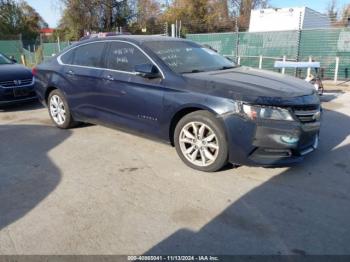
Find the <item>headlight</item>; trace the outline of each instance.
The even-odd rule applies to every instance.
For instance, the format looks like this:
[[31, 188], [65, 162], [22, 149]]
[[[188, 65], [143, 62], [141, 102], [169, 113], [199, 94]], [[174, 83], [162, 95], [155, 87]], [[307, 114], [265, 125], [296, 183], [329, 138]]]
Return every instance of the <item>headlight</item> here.
[[255, 106], [244, 104], [242, 106], [242, 113], [247, 117], [253, 120], [260, 119], [279, 120], [292, 121], [294, 120], [292, 116], [288, 110], [286, 109], [276, 107], [260, 106]]

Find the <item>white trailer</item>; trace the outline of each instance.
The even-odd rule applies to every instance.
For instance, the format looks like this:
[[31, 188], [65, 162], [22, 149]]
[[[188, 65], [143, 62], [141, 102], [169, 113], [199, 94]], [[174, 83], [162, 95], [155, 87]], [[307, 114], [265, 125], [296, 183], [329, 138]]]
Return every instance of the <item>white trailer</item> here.
[[250, 21], [249, 32], [256, 32], [279, 31], [295, 30], [304, 29], [330, 28], [331, 22], [328, 16], [320, 13], [314, 10], [307, 7], [292, 7], [290, 8], [273, 8], [253, 10], [251, 12]]

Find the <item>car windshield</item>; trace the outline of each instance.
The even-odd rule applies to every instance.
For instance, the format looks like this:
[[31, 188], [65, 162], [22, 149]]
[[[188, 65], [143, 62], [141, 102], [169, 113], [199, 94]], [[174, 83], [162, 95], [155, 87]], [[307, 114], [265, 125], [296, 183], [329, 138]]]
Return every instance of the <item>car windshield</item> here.
[[12, 64], [13, 62], [5, 56], [1, 54], [0, 55], [0, 65], [5, 64]]
[[187, 41], [171, 41], [155, 41], [145, 42], [145, 45], [149, 48], [155, 53], [174, 71], [178, 73], [194, 73], [207, 71], [222, 70], [232, 68], [236, 66], [233, 62], [222, 56], [216, 52], [208, 48], [206, 48], [195, 43]]

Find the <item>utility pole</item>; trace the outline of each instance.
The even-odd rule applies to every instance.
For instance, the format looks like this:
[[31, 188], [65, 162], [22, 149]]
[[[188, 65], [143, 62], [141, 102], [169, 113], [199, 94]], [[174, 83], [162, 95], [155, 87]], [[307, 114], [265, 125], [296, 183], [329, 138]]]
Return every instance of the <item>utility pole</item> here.
[[61, 51], [60, 38], [61, 37], [57, 36], [57, 40], [58, 50], [59, 54]]
[[236, 16], [235, 21], [235, 25], [236, 41], [236, 51], [235, 49], [236, 62], [238, 65], [239, 49], [240, 40], [239, 37], [239, 33], [238, 20], [238, 16]]
[[179, 23], [178, 36], [180, 39], [181, 37], [182, 23], [182, 22], [180, 19]]
[[235, 25], [236, 43], [235, 54], [236, 60], [235, 58], [237, 64], [240, 64], [239, 49], [239, 33], [238, 18], [239, 20], [241, 5], [234, 1], [232, 2], [236, 5], [237, 11], [235, 13]]
[[167, 37], [169, 35], [168, 32], [168, 22], [165, 22], [164, 25], [164, 33]]
[[[300, 56], [301, 41], [302, 31], [302, 12], [300, 12], [299, 17], [299, 23], [298, 34], [297, 51], [296, 61], [299, 62]], [[296, 67], [295, 72], [295, 76], [297, 76], [298, 69]]]
[[177, 39], [178, 35], [178, 20], [176, 20], [175, 27], [175, 36]]
[[171, 37], [175, 38], [176, 37], [175, 34], [175, 24], [171, 24]]

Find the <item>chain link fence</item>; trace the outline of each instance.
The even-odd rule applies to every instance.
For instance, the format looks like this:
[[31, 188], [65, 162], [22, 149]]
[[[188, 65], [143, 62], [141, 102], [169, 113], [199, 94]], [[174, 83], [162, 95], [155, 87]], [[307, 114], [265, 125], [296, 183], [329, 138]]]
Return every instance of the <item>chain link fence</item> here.
[[45, 60], [59, 53], [71, 44], [69, 41], [63, 42], [58, 41], [53, 43], [52, 42], [42, 43], [42, 46], [43, 60]]
[[[0, 42], [0, 52], [8, 56], [12, 56], [19, 62], [27, 66], [32, 67], [46, 60], [59, 53], [74, 42], [66, 41], [61, 41], [57, 38], [56, 40], [53, 36], [46, 36], [43, 34], [39, 35], [36, 39], [22, 39], [22, 35], [1, 35]], [[171, 28], [170, 24], [161, 22], [163, 23], [151, 23], [146, 26], [142, 26], [134, 24], [118, 28], [116, 32], [110, 32], [108, 33], [120, 34], [157, 35], [166, 35], [170, 34]], [[104, 34], [106, 33], [92, 32], [91, 34]]]
[[[225, 56], [229, 56], [235, 59], [241, 65], [255, 67], [274, 71], [278, 71], [274, 66], [274, 62], [279, 60], [294, 61], [319, 61], [321, 65], [320, 73], [324, 79], [347, 80], [350, 76], [350, 28], [329, 28], [325, 29], [312, 29], [288, 31], [266, 32], [237, 32], [202, 34], [187, 34], [186, 38], [202, 44], [209, 45]], [[284, 73], [304, 77], [306, 74], [306, 69], [302, 70], [286, 69]]]
[[15, 58], [18, 62], [30, 67], [34, 66], [60, 52], [71, 44], [69, 41], [61, 42], [57, 39], [56, 41], [52, 40], [45, 39], [41, 36], [33, 40], [28, 43], [28, 41], [24, 41], [21, 39], [21, 35], [16, 35], [14, 36], [8, 36], [0, 38], [0, 52], [6, 55], [6, 56]]
[[[241, 65], [249, 66], [274, 71], [282, 71], [287, 74], [305, 77], [307, 70], [303, 70], [287, 69], [283, 70], [274, 68], [275, 61], [319, 61], [321, 64], [320, 74], [324, 79], [345, 80], [350, 79], [350, 28], [335, 28], [312, 29], [285, 31], [263, 32], [238, 32], [233, 22], [223, 25], [220, 31], [229, 31], [227, 32], [213, 33], [183, 34], [191, 30], [190, 26], [185, 24], [179, 25], [179, 35], [184, 36], [189, 39], [204, 45], [209, 45], [223, 55], [230, 57], [235, 60]], [[29, 66], [33, 66], [49, 58], [58, 53], [71, 44], [70, 42], [62, 42], [58, 40], [48, 39], [41, 36], [32, 41], [22, 41], [21, 35], [13, 35], [0, 39], [0, 51], [8, 56], [13, 56], [16, 60]], [[127, 32], [132, 30], [137, 31], [137, 34], [148, 34], [171, 35], [171, 23], [163, 23], [156, 25], [153, 29], [149, 27], [143, 33], [141, 28], [137, 29], [133, 28], [123, 28], [123, 32]], [[202, 27], [195, 24], [203, 33], [210, 29]]]
[[21, 35], [8, 35], [10, 36], [2, 37], [0, 40], [0, 52], [8, 56], [8, 57], [12, 57], [16, 59], [17, 61], [21, 61], [21, 56], [23, 53], [23, 47], [22, 42]]

